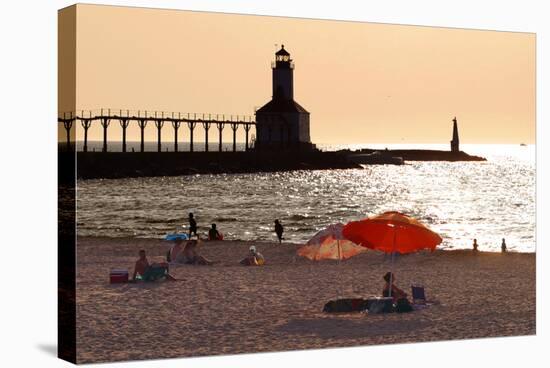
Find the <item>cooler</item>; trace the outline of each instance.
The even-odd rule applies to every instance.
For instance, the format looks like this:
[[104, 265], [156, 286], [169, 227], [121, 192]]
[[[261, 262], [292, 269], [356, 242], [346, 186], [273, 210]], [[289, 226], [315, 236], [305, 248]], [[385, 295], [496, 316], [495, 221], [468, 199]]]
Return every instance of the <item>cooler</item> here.
[[124, 269], [111, 269], [110, 274], [110, 282], [111, 284], [120, 283], [127, 283], [129, 279], [129, 274], [128, 270]]

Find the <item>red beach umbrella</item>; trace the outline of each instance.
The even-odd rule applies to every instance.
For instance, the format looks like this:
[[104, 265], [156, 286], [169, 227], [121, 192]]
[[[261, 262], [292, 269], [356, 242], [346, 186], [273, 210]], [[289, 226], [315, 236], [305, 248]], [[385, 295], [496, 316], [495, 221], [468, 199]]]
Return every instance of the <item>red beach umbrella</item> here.
[[370, 217], [363, 220], [350, 222], [344, 226], [342, 233], [346, 238], [365, 247], [389, 253], [397, 252], [402, 254], [414, 252], [423, 249], [427, 249], [434, 250], [437, 245], [441, 243], [442, 239], [439, 235], [415, 219], [398, 212], [393, 211]]
[[368, 248], [382, 251], [386, 253], [392, 253], [392, 270], [393, 272], [394, 253], [397, 252], [404, 254], [414, 252], [423, 249], [429, 249], [433, 251], [437, 245], [441, 243], [442, 239], [439, 235], [415, 219], [398, 212], [392, 211], [371, 217], [358, 221], [353, 221], [345, 225], [342, 231], [343, 236], [355, 243]]

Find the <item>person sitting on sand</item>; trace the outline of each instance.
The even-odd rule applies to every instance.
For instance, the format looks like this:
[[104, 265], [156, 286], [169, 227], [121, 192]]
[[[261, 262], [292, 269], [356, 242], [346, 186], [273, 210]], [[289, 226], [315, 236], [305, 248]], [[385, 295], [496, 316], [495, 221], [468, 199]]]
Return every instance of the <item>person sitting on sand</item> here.
[[197, 224], [195, 219], [193, 213], [189, 213], [188, 217], [189, 223], [189, 238], [191, 238], [191, 236], [194, 232], [194, 235], [198, 237], [197, 230]]
[[257, 251], [256, 247], [252, 245], [249, 249], [249, 253], [245, 258], [240, 261], [240, 264], [247, 266], [260, 266], [264, 264], [265, 264], [265, 259], [261, 253]]
[[473, 242], [473, 251], [476, 252], [478, 251], [478, 246], [477, 239], [474, 239]]
[[149, 263], [146, 254], [145, 250], [140, 250], [139, 253], [139, 259], [136, 261], [135, 266], [134, 273], [132, 279], [136, 281], [136, 276], [142, 276], [149, 267]]
[[222, 238], [220, 234], [216, 228], [216, 224], [212, 224], [208, 234], [208, 239], [211, 240], [222, 240]]
[[[408, 295], [402, 290], [398, 288], [395, 284], [395, 276], [392, 272], [387, 272], [383, 277], [385, 284], [382, 294], [383, 297], [392, 297], [393, 303], [396, 307], [396, 312], [403, 312], [412, 311], [412, 307], [407, 297]], [[390, 293], [390, 286], [391, 288], [391, 296]]]
[[[152, 281], [158, 278], [165, 278], [168, 280], [176, 280], [173, 276], [168, 273], [168, 267], [166, 263], [158, 264], [160, 263], [153, 263], [149, 264], [146, 254], [145, 250], [139, 250], [139, 259], [136, 261], [132, 278], [135, 282], [138, 278], [147, 281]], [[158, 272], [154, 272], [161, 268], [162, 271]]]
[[274, 222], [275, 224], [275, 232], [278, 238], [280, 244], [281, 242], [282, 244], [282, 237], [284, 230], [283, 226], [282, 225], [277, 218]]
[[504, 253], [507, 251], [507, 247], [504, 237], [502, 240], [501, 248], [501, 252]]
[[199, 265], [210, 265], [214, 264], [214, 262], [199, 254], [197, 250], [198, 244], [199, 244], [197, 240], [188, 240], [185, 244], [183, 250], [179, 252], [174, 261], [178, 263], [186, 264]]
[[177, 237], [174, 241], [174, 245], [172, 247], [167, 253], [166, 258], [167, 262], [175, 262], [178, 255], [182, 253], [185, 247], [185, 245], [184, 241], [181, 237]]

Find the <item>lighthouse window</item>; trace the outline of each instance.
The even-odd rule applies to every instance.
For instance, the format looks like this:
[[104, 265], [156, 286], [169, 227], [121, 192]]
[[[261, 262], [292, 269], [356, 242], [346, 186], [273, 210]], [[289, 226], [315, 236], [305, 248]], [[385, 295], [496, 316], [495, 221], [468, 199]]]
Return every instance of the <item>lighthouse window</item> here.
[[285, 56], [281, 55], [277, 55], [276, 58], [277, 61], [282, 61], [286, 62], [290, 61], [290, 57], [286, 55]]

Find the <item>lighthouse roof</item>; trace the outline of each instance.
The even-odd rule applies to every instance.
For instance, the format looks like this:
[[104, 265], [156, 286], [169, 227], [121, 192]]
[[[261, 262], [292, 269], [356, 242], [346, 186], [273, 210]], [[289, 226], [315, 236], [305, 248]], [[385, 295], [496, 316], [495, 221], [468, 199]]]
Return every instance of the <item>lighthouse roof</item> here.
[[256, 111], [256, 113], [289, 113], [287, 112], [296, 113], [310, 113], [299, 104], [293, 100], [282, 98], [274, 98], [269, 102]]
[[290, 54], [284, 49], [284, 45], [281, 45], [281, 49], [278, 51], [277, 51], [275, 55], [290, 56]]

